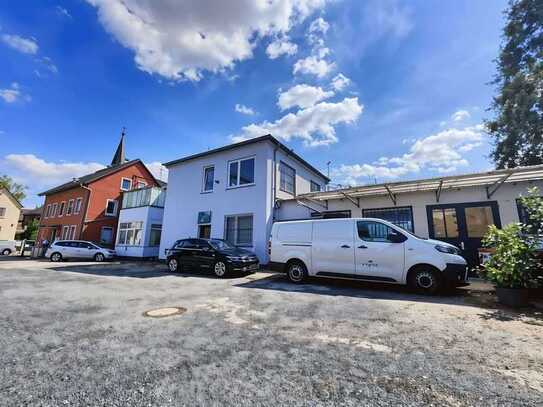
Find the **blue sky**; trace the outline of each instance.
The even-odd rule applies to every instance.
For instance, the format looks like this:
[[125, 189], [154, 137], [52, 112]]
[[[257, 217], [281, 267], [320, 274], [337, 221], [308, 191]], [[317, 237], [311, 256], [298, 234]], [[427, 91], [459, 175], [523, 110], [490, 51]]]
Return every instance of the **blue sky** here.
[[108, 164], [117, 144], [121, 127], [126, 125], [128, 158], [142, 158], [158, 175], [159, 163], [211, 148], [271, 132], [323, 171], [330, 160], [333, 182], [345, 185], [469, 172], [490, 169], [488, 136], [480, 128], [495, 90], [488, 84], [496, 70], [493, 60], [498, 53], [506, 1], [489, 1], [301, 0], [297, 1], [211, 0], [138, 0], [0, 1], [0, 174], [8, 174], [28, 186], [27, 206], [41, 202], [35, 193]]

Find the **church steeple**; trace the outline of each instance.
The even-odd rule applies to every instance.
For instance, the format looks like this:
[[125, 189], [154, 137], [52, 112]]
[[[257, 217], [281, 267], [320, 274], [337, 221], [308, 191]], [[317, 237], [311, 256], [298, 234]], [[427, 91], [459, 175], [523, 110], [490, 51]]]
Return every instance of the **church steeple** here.
[[122, 164], [126, 161], [125, 152], [125, 128], [123, 127], [121, 135], [121, 139], [114, 156], [111, 163], [111, 166], [117, 166]]

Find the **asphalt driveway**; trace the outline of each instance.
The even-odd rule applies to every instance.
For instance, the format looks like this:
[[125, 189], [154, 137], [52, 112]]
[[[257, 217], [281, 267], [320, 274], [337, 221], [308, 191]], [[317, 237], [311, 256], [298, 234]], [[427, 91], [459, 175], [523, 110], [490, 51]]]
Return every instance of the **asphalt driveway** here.
[[[390, 405], [543, 405], [543, 316], [539, 313], [520, 314], [492, 307], [485, 295], [468, 295], [464, 290], [445, 297], [420, 297], [402, 288], [318, 280], [302, 286], [293, 286], [280, 275], [263, 273], [220, 280], [200, 274], [170, 275], [162, 265], [134, 264], [53, 263], [4, 259], [0, 263], [0, 405], [56, 406], [61, 405], [149, 406], [186, 405], [310, 405], [381, 406]], [[143, 316], [144, 311], [167, 306], [185, 307], [187, 312], [170, 317], [150, 318]]]

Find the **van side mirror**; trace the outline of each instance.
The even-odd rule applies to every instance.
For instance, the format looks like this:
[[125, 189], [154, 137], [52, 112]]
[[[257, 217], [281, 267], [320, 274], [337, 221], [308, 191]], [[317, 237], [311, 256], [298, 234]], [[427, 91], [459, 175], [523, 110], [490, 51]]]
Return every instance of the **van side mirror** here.
[[387, 237], [388, 240], [393, 243], [402, 243], [406, 240], [407, 240], [405, 236], [402, 234], [395, 232], [393, 233], [389, 233]]

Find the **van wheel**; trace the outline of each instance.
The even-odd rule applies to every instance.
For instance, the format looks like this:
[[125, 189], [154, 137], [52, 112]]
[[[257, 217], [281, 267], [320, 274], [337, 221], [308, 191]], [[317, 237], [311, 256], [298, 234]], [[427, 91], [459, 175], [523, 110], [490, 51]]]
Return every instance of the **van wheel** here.
[[11, 250], [9, 249], [5, 249], [2, 251], [2, 255], [7, 256], [9, 256], [11, 254]]
[[307, 276], [307, 270], [304, 264], [295, 260], [287, 265], [287, 276], [290, 281], [296, 284], [302, 283]]
[[427, 294], [435, 294], [441, 290], [442, 286], [442, 281], [438, 271], [434, 268], [430, 266], [419, 266], [409, 273], [409, 280], [408, 282], [409, 286], [418, 291]]

